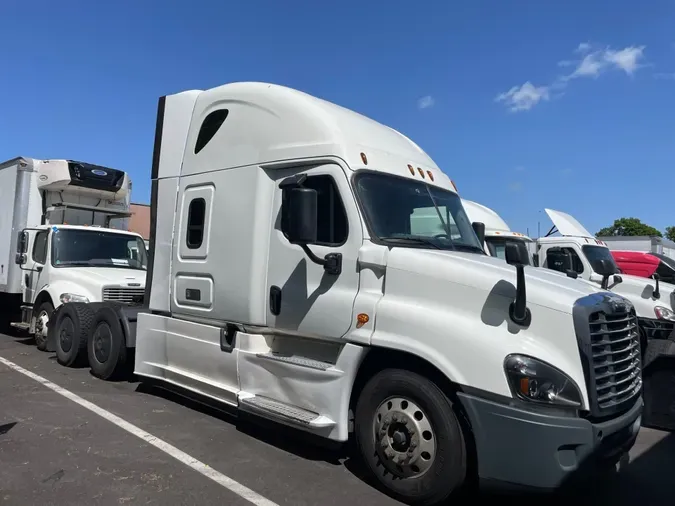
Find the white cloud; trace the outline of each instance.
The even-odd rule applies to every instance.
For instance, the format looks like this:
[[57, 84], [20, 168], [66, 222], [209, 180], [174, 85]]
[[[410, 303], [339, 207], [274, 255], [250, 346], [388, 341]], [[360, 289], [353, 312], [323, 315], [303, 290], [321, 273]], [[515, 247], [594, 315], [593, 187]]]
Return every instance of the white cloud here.
[[515, 86], [506, 92], [499, 94], [494, 100], [498, 102], [504, 102], [512, 112], [523, 111], [529, 110], [543, 100], [549, 100], [549, 89], [545, 86], [537, 87], [528, 81], [520, 86]]
[[513, 182], [508, 185], [509, 190], [513, 192], [517, 192], [521, 190], [522, 188], [522, 183], [520, 182]]
[[[564, 75], [560, 76], [548, 85], [534, 86], [529, 80], [520, 86], [515, 86], [506, 92], [500, 94], [494, 99], [498, 102], [504, 102], [511, 112], [529, 110], [542, 101], [559, 97], [572, 80], [587, 77], [596, 79], [605, 72], [613, 70], [618, 70], [631, 77], [643, 64], [645, 46], [629, 46], [618, 50], [608, 47], [600, 49], [593, 47], [588, 41], [579, 44], [574, 53], [580, 55], [581, 58], [559, 61], [558, 66], [564, 68], [573, 67], [572, 71]], [[552, 98], [551, 91], [557, 92]]]
[[591, 48], [591, 44], [587, 42], [584, 42], [580, 43], [575, 51], [575, 52], [580, 53], [584, 53], [588, 52]]
[[429, 95], [423, 97], [418, 100], [418, 108], [420, 109], [424, 109], [432, 107], [435, 103], [435, 101], [433, 97]]

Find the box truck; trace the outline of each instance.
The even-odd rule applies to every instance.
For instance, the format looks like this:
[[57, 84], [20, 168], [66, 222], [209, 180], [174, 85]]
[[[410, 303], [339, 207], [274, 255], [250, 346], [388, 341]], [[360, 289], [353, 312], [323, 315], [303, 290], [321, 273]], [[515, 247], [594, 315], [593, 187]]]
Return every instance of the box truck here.
[[[132, 304], [142, 302], [147, 262], [145, 245], [139, 235], [125, 231], [129, 212], [130, 180], [126, 172], [88, 163], [69, 160], [42, 160], [20, 157], [0, 164], [0, 306], [4, 327], [0, 332], [7, 332], [13, 327], [33, 334], [39, 347], [44, 348], [47, 332], [47, 323], [54, 309], [64, 302], [109, 300]], [[132, 258], [132, 249], [138, 252]]]
[[[564, 484], [584, 462], [614, 463], [635, 443], [642, 411], [640, 359], [624, 353], [622, 343], [638, 346], [634, 308], [623, 297], [542, 269], [527, 269], [517, 249], [507, 248], [504, 262], [483, 253], [479, 223], [472, 227], [452, 182], [420, 147], [399, 132], [354, 112], [295, 90], [264, 83], [234, 83], [204, 91], [189, 91], [160, 98], [152, 173], [151, 245], [145, 308], [127, 308], [108, 303], [64, 303], [50, 323], [49, 341], [63, 361], [69, 361], [82, 345], [94, 375], [109, 378], [135, 347], [134, 369], [138, 377], [216, 401], [226, 406], [340, 442], [353, 438], [370, 473], [390, 495], [409, 504], [440, 505], [470, 477], [552, 490]], [[411, 231], [418, 214], [436, 216], [426, 234]], [[60, 349], [63, 334], [76, 346]]]

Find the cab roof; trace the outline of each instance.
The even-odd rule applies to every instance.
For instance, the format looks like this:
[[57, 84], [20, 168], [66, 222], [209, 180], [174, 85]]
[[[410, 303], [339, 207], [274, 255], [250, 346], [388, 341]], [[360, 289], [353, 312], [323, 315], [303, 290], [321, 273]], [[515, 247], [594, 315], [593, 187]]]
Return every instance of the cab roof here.
[[531, 238], [523, 234], [511, 231], [507, 223], [493, 210], [472, 200], [462, 199], [462, 203], [470, 222], [480, 222], [484, 223], [486, 236], [497, 237], [512, 237], [527, 241], [533, 241]]

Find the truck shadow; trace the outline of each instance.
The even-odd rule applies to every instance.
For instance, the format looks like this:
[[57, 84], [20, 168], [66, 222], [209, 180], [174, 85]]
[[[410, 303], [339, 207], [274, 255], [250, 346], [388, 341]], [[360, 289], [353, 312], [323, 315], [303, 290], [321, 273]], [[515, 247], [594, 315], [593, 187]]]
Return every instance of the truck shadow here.
[[[587, 505], [612, 504], [616, 506], [634, 506], [638, 501], [641, 506], [665, 506], [673, 503], [672, 472], [675, 467], [675, 433], [667, 433], [643, 428], [632, 453], [632, 460], [623, 463], [618, 471], [603, 471], [589, 460], [579, 468], [561, 489], [551, 494], [539, 494], [520, 491], [502, 492], [468, 489], [453, 500], [452, 504], [473, 505], [477, 499], [487, 499], [492, 504], [521, 506], [525, 503], [535, 506], [542, 505]], [[191, 393], [144, 382], [137, 385], [136, 392], [159, 397], [186, 407], [234, 426], [238, 431], [281, 450], [307, 460], [327, 463], [337, 467], [342, 466], [357, 478], [371, 487], [378, 488], [370, 480], [361, 460], [350, 443], [340, 444], [328, 442], [315, 436], [270, 422], [225, 409], [206, 401], [196, 400]]]

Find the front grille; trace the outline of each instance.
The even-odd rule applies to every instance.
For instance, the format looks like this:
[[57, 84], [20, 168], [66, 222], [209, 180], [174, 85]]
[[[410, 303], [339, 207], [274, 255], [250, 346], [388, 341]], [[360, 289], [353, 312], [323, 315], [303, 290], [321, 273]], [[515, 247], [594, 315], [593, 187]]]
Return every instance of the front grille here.
[[621, 406], [635, 397], [642, 390], [640, 344], [637, 320], [633, 309], [625, 312], [599, 311], [591, 313], [588, 318], [590, 335], [588, 361], [589, 394], [597, 415], [615, 411]]
[[145, 289], [141, 287], [105, 287], [103, 290], [103, 301], [110, 302], [118, 302], [131, 305], [142, 305], [145, 292]]

